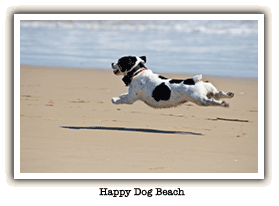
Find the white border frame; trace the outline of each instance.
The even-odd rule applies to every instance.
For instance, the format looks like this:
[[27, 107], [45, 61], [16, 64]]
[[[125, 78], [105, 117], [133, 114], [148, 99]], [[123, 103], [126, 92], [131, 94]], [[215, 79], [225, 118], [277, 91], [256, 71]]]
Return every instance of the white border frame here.
[[[15, 14], [14, 17], [14, 179], [264, 179], [264, 14]], [[258, 20], [258, 173], [20, 173], [20, 20], [128, 20], [126, 19], [133, 20]]]

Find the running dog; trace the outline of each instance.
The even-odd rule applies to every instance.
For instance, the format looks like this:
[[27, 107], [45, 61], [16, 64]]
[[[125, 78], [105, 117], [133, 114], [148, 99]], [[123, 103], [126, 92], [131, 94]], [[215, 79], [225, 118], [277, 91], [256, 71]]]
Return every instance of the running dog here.
[[233, 91], [226, 93], [222, 91], [218, 91], [211, 83], [201, 81], [203, 75], [197, 75], [192, 78], [183, 80], [179, 79], [170, 79], [154, 73], [145, 66], [146, 60], [145, 56], [138, 57], [136, 56], [124, 56], [118, 60], [118, 62], [111, 64], [114, 75], [124, 75], [123, 80], [125, 84], [129, 87], [128, 93], [120, 95], [120, 97], [112, 97], [112, 103], [117, 104], [133, 104], [135, 101], [140, 100], [144, 102], [148, 105], [154, 108], [166, 108], [175, 107], [189, 101], [201, 106], [215, 106], [228, 107], [229, 103], [219, 100], [223, 98], [232, 98], [234, 95]]

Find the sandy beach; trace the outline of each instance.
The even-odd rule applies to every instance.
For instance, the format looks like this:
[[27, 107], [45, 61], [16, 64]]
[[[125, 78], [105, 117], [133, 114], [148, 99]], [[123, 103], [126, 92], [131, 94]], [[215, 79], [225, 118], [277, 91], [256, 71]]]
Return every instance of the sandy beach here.
[[[120, 76], [115, 76], [110, 70], [92, 69], [50, 68], [43, 67], [21, 66], [20, 99], [20, 173], [27, 173], [258, 173], [258, 83], [256, 79], [247, 79], [203, 76], [203, 80], [209, 80], [218, 89], [226, 92], [231, 91], [235, 93], [235, 98], [228, 100], [230, 108], [210, 107], [201, 107], [188, 102], [179, 107], [168, 109], [154, 109], [139, 101], [131, 105], [115, 105], [111, 103], [111, 98], [127, 92], [128, 88], [124, 86]], [[185, 79], [194, 76], [191, 74], [162, 74], [169, 78]]]

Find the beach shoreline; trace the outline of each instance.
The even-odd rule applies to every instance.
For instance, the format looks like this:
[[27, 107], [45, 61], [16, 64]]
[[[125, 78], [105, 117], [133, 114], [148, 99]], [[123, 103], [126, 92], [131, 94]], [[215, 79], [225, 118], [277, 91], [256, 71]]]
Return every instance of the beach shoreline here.
[[[239, 80], [250, 81], [258, 81], [258, 77], [241, 77], [237, 76], [221, 75], [217, 75], [203, 74], [199, 72], [188, 73], [188, 72], [183, 73], [181, 72], [154, 72], [153, 70], [153, 73], [163, 74], [167, 76], [177, 76], [179, 75], [186, 76], [190, 77], [199, 74], [201, 74], [206, 77], [219, 78], [226, 78]], [[99, 68], [81, 67], [64, 67], [52, 66], [34, 65], [20, 65], [20, 67], [29, 67], [39, 69], [72, 69], [77, 70], [75, 69], [82, 70], [90, 70], [103, 71], [110, 72], [113, 70], [110, 68]]]
[[[110, 102], [112, 97], [117, 97], [128, 90], [121, 81], [122, 77], [116, 76], [108, 69], [97, 69], [50, 67], [33, 66], [21, 65], [20, 100], [20, 173], [27, 173], [258, 173], [258, 83], [256, 78], [237, 78], [203, 75], [203, 79], [212, 82], [218, 90], [235, 92], [235, 98], [228, 100], [230, 108], [202, 107], [188, 102], [179, 107], [167, 109], [154, 109], [149, 107], [142, 102], [136, 102], [132, 105], [114, 105]], [[187, 78], [193, 74], [162, 73], [169, 78]]]

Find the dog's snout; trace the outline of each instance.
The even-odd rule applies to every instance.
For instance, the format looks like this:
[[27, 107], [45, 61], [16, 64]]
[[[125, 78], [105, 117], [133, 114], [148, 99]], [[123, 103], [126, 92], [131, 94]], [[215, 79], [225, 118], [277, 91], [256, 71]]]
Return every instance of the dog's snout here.
[[112, 69], [116, 69], [117, 67], [118, 66], [114, 63], [111, 63], [111, 65]]
[[111, 63], [112, 70], [113, 69], [115, 69], [113, 70], [118, 69], [118, 67], [117, 63]]

